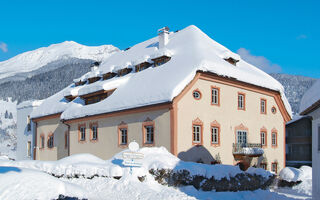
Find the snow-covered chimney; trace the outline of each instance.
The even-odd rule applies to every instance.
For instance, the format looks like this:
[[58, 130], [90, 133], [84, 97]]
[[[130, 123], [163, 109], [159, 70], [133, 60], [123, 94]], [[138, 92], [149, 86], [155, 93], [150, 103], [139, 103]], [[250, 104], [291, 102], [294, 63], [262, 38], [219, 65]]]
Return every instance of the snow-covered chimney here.
[[158, 30], [159, 44], [159, 49], [161, 49], [165, 47], [168, 42], [169, 29], [166, 25], [166, 27], [164, 27]]

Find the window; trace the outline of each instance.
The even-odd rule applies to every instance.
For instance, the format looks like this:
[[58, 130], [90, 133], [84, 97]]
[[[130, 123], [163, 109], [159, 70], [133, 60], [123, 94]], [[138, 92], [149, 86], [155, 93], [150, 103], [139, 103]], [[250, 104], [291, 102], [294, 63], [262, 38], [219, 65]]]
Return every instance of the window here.
[[261, 168], [265, 170], [267, 170], [267, 164], [265, 163], [261, 163], [260, 165], [260, 169]]
[[193, 96], [196, 100], [200, 100], [201, 98], [201, 94], [199, 90], [194, 90], [193, 92]]
[[96, 103], [101, 101], [105, 99], [111, 95], [112, 95], [112, 93], [116, 90], [114, 89], [110, 90], [102, 90], [95, 92], [80, 96], [81, 98], [85, 100], [85, 105], [88, 105]]
[[142, 71], [150, 67], [151, 65], [151, 64], [147, 62], [142, 62], [144, 63], [141, 63], [135, 66], [135, 71], [138, 72]]
[[30, 157], [31, 157], [31, 141], [28, 141], [27, 144], [27, 156]]
[[275, 107], [274, 106], [271, 108], [271, 112], [274, 114], [276, 114], [276, 110], [277, 111]]
[[48, 148], [53, 148], [54, 146], [54, 135], [53, 134], [49, 134], [48, 137]]
[[[120, 128], [120, 145], [127, 145], [128, 140], [127, 129], [128, 128]], [[152, 142], [150, 143], [153, 143], [153, 135], [152, 138]], [[152, 131], [152, 136], [153, 134], [153, 129]], [[147, 134], [147, 139], [148, 137], [148, 132]]]
[[118, 70], [118, 75], [119, 77], [124, 76], [132, 71], [132, 68], [126, 68]]
[[155, 68], [156, 67], [166, 63], [167, 62], [172, 58], [170, 57], [166, 56], [162, 56], [157, 58], [151, 59], [154, 63]]
[[277, 133], [276, 132], [272, 132], [272, 146], [275, 146], [273, 147], [277, 146]]
[[40, 140], [41, 144], [40, 148], [45, 148], [45, 138], [43, 134], [40, 136]]
[[27, 131], [31, 131], [31, 122], [30, 117], [28, 114], [27, 121]]
[[144, 127], [145, 129], [145, 143], [148, 144], [153, 144], [154, 142], [154, 127], [152, 125], [148, 125]]
[[262, 146], [266, 146], [266, 132], [262, 131], [260, 132], [261, 140], [261, 144]]
[[220, 89], [216, 87], [212, 87], [212, 99], [211, 101], [212, 105], [218, 105], [219, 107], [220, 103]]
[[260, 102], [260, 110], [261, 114], [266, 114], [266, 99], [261, 99]]
[[247, 132], [245, 131], [239, 130], [241, 131], [237, 131], [237, 143], [240, 144], [246, 144], [247, 142]]
[[212, 135], [211, 140], [212, 144], [219, 144], [219, 139], [220, 141], [219, 136], [219, 127], [212, 127], [211, 130]]
[[196, 143], [200, 143], [201, 141], [201, 126], [197, 125], [194, 125], [193, 128], [193, 142]]
[[94, 123], [90, 124], [90, 132], [91, 136], [90, 134], [91, 138], [91, 142], [92, 140], [94, 141], [98, 140], [98, 125], [97, 123]]
[[203, 126], [203, 122], [198, 118], [196, 118], [196, 119], [192, 121], [192, 144], [195, 145], [202, 145], [203, 138], [202, 137], [203, 131], [202, 133]]
[[275, 173], [277, 173], [277, 163], [275, 162], [273, 163], [272, 163], [271, 167], [271, 171]]
[[245, 110], [245, 94], [243, 93], [238, 93], [238, 110]]
[[79, 141], [85, 141], [86, 139], [86, 127], [84, 123], [83, 125], [79, 125]]

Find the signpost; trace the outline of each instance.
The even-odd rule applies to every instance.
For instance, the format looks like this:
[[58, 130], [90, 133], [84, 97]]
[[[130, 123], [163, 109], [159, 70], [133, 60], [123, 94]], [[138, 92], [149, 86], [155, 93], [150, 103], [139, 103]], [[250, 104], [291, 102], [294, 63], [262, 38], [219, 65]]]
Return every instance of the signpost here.
[[141, 167], [142, 165], [142, 159], [144, 158], [144, 154], [136, 151], [140, 150], [139, 149], [139, 144], [136, 142], [134, 141], [129, 144], [129, 150], [131, 151], [125, 152], [122, 154], [123, 160], [123, 165], [126, 166], [130, 167], [130, 174], [132, 174], [132, 167]]

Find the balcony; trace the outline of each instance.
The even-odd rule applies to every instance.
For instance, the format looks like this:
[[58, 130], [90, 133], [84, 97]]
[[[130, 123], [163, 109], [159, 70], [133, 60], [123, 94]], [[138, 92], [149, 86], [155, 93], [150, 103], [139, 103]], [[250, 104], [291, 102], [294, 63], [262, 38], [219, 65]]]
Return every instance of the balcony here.
[[264, 152], [263, 148], [262, 150], [262, 145], [259, 143], [233, 143], [233, 154], [235, 158], [242, 159], [244, 155], [245, 156], [254, 157], [258, 157], [262, 155]]

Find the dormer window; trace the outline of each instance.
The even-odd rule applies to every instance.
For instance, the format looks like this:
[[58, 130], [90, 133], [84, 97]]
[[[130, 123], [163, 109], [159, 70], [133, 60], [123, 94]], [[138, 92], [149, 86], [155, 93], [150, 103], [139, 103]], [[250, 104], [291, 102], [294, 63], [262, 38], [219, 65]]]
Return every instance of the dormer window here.
[[85, 81], [77, 81], [79, 82], [75, 82], [75, 86], [78, 86], [83, 85], [87, 82]]
[[144, 63], [141, 63], [135, 66], [135, 71], [138, 72], [142, 71], [150, 67], [151, 65], [151, 64], [147, 62], [142, 62]]
[[154, 61], [154, 66], [156, 67], [166, 63], [167, 62], [172, 58], [167, 56], [166, 56], [162, 56], [157, 58], [152, 59], [153, 63]]
[[91, 77], [93, 78], [88, 78], [88, 80], [89, 84], [93, 83], [101, 79], [100, 77]]
[[111, 89], [113, 90], [102, 90], [92, 93], [84, 95], [81, 96], [82, 100], [83, 98], [85, 102], [85, 105], [87, 105], [99, 102], [105, 99], [111, 95], [115, 90], [116, 89]]
[[112, 72], [108, 72], [108, 73], [103, 74], [103, 80], [107, 80], [112, 78], [116, 76], [117, 74]]
[[74, 100], [76, 97], [77, 96], [69, 95], [64, 97], [66, 98], [64, 99], [66, 99], [70, 102]]
[[125, 75], [131, 72], [132, 70], [132, 68], [126, 68], [118, 70], [118, 76], [120, 77]]
[[224, 60], [235, 66], [236, 66], [236, 63], [240, 61], [238, 60], [237, 60], [231, 57], [227, 58], [224, 58]]

